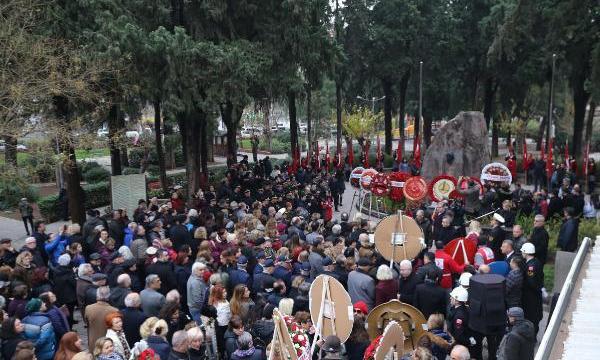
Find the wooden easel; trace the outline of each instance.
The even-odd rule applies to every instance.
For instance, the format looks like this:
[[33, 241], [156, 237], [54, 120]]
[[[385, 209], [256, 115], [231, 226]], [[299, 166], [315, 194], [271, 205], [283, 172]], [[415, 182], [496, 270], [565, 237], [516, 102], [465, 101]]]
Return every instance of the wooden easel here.
[[283, 359], [297, 360], [298, 359], [296, 351], [293, 343], [287, 328], [283, 315], [277, 308], [274, 309], [273, 318], [275, 319], [274, 326], [273, 338], [271, 342], [271, 350], [269, 354], [269, 360], [273, 360], [274, 358], [275, 351], [278, 351], [282, 358]]

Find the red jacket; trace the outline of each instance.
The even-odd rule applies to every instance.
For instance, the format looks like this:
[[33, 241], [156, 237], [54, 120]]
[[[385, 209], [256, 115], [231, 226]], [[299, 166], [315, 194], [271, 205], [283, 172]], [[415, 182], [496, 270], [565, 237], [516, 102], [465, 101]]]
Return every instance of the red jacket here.
[[442, 249], [436, 251], [435, 256], [435, 260], [436, 266], [442, 270], [442, 278], [440, 282], [441, 288], [452, 289], [452, 274], [461, 274], [464, 270], [464, 265], [460, 265], [448, 254]]

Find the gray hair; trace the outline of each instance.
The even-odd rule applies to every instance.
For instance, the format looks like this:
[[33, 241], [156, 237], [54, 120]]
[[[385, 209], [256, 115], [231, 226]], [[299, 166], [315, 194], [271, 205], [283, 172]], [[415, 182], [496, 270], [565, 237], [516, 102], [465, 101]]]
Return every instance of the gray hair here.
[[128, 247], [124, 245], [118, 249], [118, 253], [122, 255], [123, 256], [125, 260], [129, 260], [134, 259], [134, 257], [132, 252], [129, 247]]
[[195, 273], [199, 270], [203, 270], [207, 268], [207, 266], [205, 263], [201, 262], [195, 262], [192, 266], [192, 274], [197, 274]]
[[151, 274], [147, 276], [146, 275], [145, 281], [146, 287], [149, 287], [155, 280], [159, 279], [159, 276], [155, 274]]
[[514, 242], [512, 240], [508, 239], [505, 240], [501, 243], [506, 244], [512, 246], [510, 247], [514, 249]]
[[534, 220], [541, 221], [545, 221], [545, 217], [541, 214], [537, 214], [536, 216], [535, 214]]
[[141, 303], [141, 298], [139, 294], [134, 292], [130, 293], [125, 297], [124, 302], [125, 306], [135, 308], [140, 307]]
[[383, 264], [379, 266], [379, 267], [376, 274], [376, 278], [379, 280], [389, 280], [393, 279], [393, 275], [392, 271], [388, 265]]
[[461, 345], [457, 345], [452, 349], [451, 353], [451, 357], [454, 359], [459, 360], [468, 360], [471, 358], [468, 350], [465, 346]]
[[86, 275], [87, 272], [91, 270], [93, 271], [93, 270], [92, 266], [88, 263], [84, 263], [79, 265], [77, 273], [78, 277], [81, 278]]
[[237, 340], [238, 348], [242, 350], [246, 350], [249, 349], [252, 345], [252, 336], [247, 332], [243, 332], [238, 338]]
[[107, 301], [109, 300], [110, 292], [110, 288], [107, 286], [100, 286], [96, 291], [96, 300], [99, 301]]
[[175, 349], [179, 349], [185, 345], [188, 341], [188, 336], [187, 332], [183, 330], [179, 330], [174, 333], [172, 339], [172, 347]]
[[125, 273], [124, 274], [120, 274], [117, 279], [117, 284], [120, 285], [125, 285], [130, 286], [131, 284], [131, 279], [129, 275]]
[[187, 330], [188, 339], [191, 341], [198, 339], [201, 341], [204, 341], [204, 335], [202, 331], [199, 326], [198, 328], [197, 326]]
[[167, 293], [165, 297], [165, 301], [180, 302], [181, 296], [177, 289], [173, 289]]

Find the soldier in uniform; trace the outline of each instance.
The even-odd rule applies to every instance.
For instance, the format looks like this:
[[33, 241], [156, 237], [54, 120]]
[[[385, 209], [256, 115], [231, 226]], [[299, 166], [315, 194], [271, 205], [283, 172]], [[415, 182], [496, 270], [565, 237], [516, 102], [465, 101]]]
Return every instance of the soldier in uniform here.
[[494, 213], [493, 217], [491, 221], [492, 228], [490, 234], [490, 246], [493, 251], [496, 260], [500, 260], [504, 258], [500, 250], [502, 242], [505, 240], [505, 233], [501, 225], [504, 224], [504, 219], [499, 213]]
[[271, 286], [276, 280], [272, 275], [274, 268], [274, 263], [272, 259], [266, 259], [262, 266], [263, 270], [262, 272], [254, 275], [252, 290], [253, 294], [257, 294], [264, 291], [267, 282], [270, 282]]
[[468, 291], [460, 286], [455, 288], [454, 288], [450, 294], [451, 308], [448, 317], [448, 331], [455, 340], [457, 344], [472, 348], [473, 346], [474, 339], [468, 326], [469, 320], [469, 311], [466, 305], [468, 298]]
[[531, 243], [527, 242], [520, 248], [526, 262], [525, 267], [525, 273], [522, 294], [522, 299], [523, 309], [525, 313], [525, 318], [534, 324], [536, 335], [539, 329], [539, 323], [543, 316], [543, 311], [542, 288], [544, 284], [544, 276], [541, 262], [535, 257], [535, 246]]

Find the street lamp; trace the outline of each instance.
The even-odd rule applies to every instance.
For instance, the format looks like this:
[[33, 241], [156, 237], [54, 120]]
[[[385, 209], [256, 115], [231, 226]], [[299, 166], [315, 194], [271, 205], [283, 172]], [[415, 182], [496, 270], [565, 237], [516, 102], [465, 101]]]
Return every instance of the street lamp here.
[[375, 102], [377, 101], [381, 101], [381, 100], [385, 99], [386, 96], [383, 96], [379, 98], [373, 97], [370, 99], [365, 98], [360, 96], [355, 97], [360, 100], [368, 102], [370, 101], [372, 104], [372, 112], [374, 113]]

